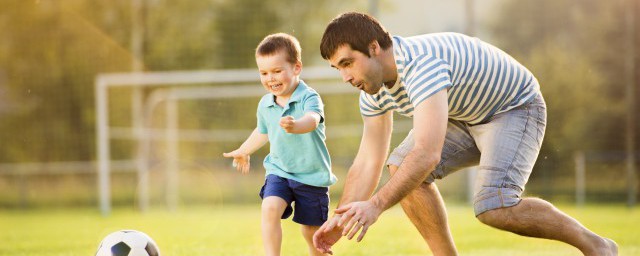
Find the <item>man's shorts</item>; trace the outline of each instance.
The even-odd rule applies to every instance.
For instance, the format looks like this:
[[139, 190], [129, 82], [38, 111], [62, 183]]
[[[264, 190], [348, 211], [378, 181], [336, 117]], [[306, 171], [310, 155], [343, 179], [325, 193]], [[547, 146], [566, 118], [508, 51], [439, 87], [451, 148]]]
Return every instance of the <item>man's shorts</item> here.
[[[265, 182], [259, 194], [262, 199], [271, 196], [276, 196], [281, 198], [288, 204], [281, 218], [286, 219], [295, 211], [293, 221], [300, 224], [312, 226], [321, 226], [328, 218], [329, 200], [328, 187], [317, 187], [304, 184], [291, 179], [283, 178], [279, 176], [270, 174], [266, 177]], [[295, 202], [293, 207], [290, 205]]]
[[[424, 182], [430, 183], [442, 178], [453, 172], [467, 167], [479, 165], [476, 180], [474, 186], [474, 209], [476, 217], [485, 211], [517, 205], [520, 201], [521, 196], [532, 170], [540, 150], [546, 126], [546, 106], [543, 97], [539, 93], [530, 101], [521, 106], [496, 115], [485, 123], [471, 126], [459, 121], [449, 120], [446, 137], [441, 156], [441, 161]], [[412, 148], [414, 143], [412, 130], [400, 145], [391, 153], [387, 164], [399, 166]]]

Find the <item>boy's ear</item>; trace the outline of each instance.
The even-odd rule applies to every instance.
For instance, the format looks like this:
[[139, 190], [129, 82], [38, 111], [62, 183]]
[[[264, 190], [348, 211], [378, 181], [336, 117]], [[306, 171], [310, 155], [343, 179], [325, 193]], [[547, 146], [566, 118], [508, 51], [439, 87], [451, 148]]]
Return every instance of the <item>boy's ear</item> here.
[[299, 75], [301, 72], [303, 64], [299, 61], [298, 60], [294, 66], [294, 71], [295, 75]]

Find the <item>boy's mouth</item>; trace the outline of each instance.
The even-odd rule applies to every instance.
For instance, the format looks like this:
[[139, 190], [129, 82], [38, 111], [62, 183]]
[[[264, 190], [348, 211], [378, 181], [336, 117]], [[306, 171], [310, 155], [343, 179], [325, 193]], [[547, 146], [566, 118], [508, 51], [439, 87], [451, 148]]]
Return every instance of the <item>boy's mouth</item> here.
[[282, 87], [282, 84], [280, 83], [276, 84], [274, 84], [270, 85], [271, 90], [277, 91], [278, 90]]

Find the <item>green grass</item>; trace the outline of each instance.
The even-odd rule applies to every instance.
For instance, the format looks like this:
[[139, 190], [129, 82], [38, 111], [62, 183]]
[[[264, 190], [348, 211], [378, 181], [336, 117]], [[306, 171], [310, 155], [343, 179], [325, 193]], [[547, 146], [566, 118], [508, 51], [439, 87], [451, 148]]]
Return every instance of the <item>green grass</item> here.
[[[130, 209], [117, 209], [108, 217], [103, 217], [94, 209], [72, 209], [17, 211], [0, 211], [0, 255], [20, 256], [25, 255], [93, 255], [101, 239], [109, 233], [121, 229], [137, 229], [145, 232], [155, 239], [164, 255], [263, 255], [260, 234], [259, 205], [217, 205], [206, 207], [183, 207], [173, 214], [158, 208], [142, 214]], [[461, 255], [581, 255], [578, 250], [559, 242], [522, 237], [490, 228], [481, 224], [474, 218], [471, 207], [466, 205], [448, 205], [450, 223], [456, 244]], [[398, 206], [383, 214], [361, 243], [344, 239], [339, 242], [334, 251], [338, 255], [430, 255], [428, 248]], [[616, 240], [620, 246], [620, 255], [640, 255], [640, 210], [633, 211], [621, 206], [590, 206], [583, 208], [561, 205], [561, 209], [577, 219], [595, 232]], [[285, 219], [284, 224], [283, 255], [306, 255], [306, 245], [300, 234], [299, 225]]]

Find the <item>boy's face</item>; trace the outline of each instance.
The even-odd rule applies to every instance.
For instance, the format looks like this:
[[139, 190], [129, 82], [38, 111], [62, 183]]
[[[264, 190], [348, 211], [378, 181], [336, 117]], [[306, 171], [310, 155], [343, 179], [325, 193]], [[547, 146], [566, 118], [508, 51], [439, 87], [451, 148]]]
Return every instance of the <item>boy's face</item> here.
[[256, 60], [260, 75], [261, 82], [267, 91], [269, 91], [277, 97], [282, 97], [287, 98], [291, 96], [299, 81], [298, 77], [301, 71], [302, 66], [300, 62], [293, 64], [287, 61], [286, 55], [283, 51], [279, 51], [274, 54], [262, 56], [260, 55], [256, 56]]
[[344, 82], [348, 82], [353, 86], [369, 94], [374, 94], [378, 92], [383, 84], [383, 70], [382, 66], [376, 57], [378, 54], [375, 49], [370, 51], [371, 58], [361, 52], [352, 49], [349, 45], [346, 44], [339, 47], [329, 59], [331, 66], [339, 70]]

